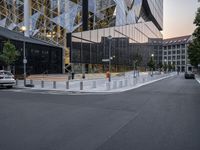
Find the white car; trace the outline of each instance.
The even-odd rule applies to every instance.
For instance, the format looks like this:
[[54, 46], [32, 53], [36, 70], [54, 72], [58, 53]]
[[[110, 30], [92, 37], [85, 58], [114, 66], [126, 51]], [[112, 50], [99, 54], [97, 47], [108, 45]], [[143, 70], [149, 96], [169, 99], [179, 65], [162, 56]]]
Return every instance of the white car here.
[[3, 70], [0, 70], [0, 87], [4, 87], [11, 88], [16, 84], [16, 79], [15, 81], [14, 76], [11, 72]]

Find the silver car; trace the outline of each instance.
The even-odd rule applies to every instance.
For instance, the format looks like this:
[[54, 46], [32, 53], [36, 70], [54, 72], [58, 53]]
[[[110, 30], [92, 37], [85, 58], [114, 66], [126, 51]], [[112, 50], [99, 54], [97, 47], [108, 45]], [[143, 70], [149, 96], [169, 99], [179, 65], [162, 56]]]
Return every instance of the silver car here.
[[11, 88], [16, 84], [16, 80], [14, 78], [13, 74], [11, 72], [3, 70], [0, 70], [0, 87], [4, 87]]

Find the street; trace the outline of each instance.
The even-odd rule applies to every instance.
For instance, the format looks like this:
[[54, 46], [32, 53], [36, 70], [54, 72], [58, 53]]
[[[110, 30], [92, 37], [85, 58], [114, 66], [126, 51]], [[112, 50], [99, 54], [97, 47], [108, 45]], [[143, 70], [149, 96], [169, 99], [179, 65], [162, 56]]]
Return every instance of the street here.
[[0, 150], [200, 150], [200, 84], [195, 80], [185, 80], [183, 76], [175, 76], [136, 89], [121, 93], [107, 94], [91, 94], [65, 95], [31, 92], [17, 92], [13, 90], [6, 90], [0, 89]]

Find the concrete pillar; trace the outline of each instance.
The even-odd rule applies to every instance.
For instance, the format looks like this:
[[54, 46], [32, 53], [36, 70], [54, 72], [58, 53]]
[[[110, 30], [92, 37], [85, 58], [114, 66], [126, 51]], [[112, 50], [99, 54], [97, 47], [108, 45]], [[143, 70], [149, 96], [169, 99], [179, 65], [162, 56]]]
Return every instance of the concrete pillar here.
[[125, 87], [129, 86], [128, 85], [128, 81], [129, 80], [125, 79]]
[[26, 30], [24, 34], [27, 38], [28, 37], [30, 36], [29, 32], [30, 28], [30, 11], [31, 13], [30, 8], [30, 0], [24, 0], [24, 25], [26, 28]]
[[108, 82], [106, 84], [106, 89], [107, 91], [111, 90], [111, 84], [112, 83]]
[[113, 89], [117, 89], [117, 81], [113, 81]]
[[92, 84], [92, 88], [96, 88], [96, 81], [93, 81]]
[[66, 89], [69, 89], [69, 81], [66, 81]]
[[83, 81], [81, 81], [80, 84], [80, 90], [83, 90]]
[[56, 81], [53, 81], [53, 88], [56, 89]]
[[30, 80], [30, 84], [33, 85], [33, 80]]
[[16, 86], [18, 86], [18, 79], [16, 79]]
[[44, 81], [42, 79], [41, 84], [41, 88], [44, 88]]
[[123, 81], [119, 81], [119, 88], [122, 88], [123, 86]]

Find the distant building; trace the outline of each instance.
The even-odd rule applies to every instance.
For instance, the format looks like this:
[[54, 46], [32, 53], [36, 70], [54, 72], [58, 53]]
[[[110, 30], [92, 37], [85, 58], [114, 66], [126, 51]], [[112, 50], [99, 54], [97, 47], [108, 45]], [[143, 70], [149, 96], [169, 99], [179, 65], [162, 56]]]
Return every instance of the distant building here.
[[175, 66], [176, 70], [180, 70], [182, 72], [189, 71], [187, 70], [192, 70], [192, 67], [188, 58], [188, 45], [192, 39], [192, 36], [190, 35], [186, 36], [184, 36], [167, 39], [164, 39], [163, 42], [163, 64], [173, 64]]

